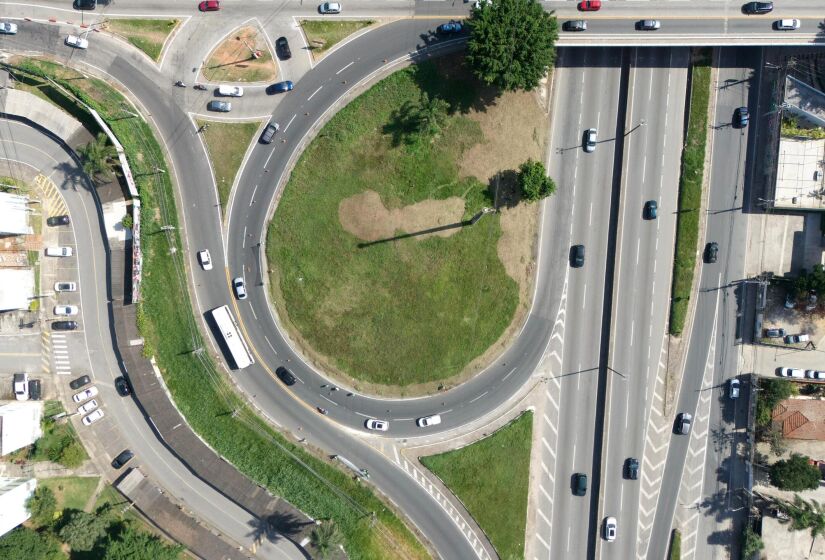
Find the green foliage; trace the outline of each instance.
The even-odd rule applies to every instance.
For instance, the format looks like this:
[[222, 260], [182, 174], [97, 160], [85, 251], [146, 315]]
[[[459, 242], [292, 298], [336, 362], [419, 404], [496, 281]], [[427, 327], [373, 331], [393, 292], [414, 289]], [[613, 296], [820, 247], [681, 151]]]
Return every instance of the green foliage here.
[[523, 198], [532, 202], [551, 195], [555, 192], [556, 186], [554, 182], [547, 174], [543, 163], [530, 159], [520, 166], [518, 176], [518, 181]]
[[67, 446], [63, 448], [57, 461], [60, 464], [68, 468], [75, 468], [81, 465], [87, 456], [81, 444], [77, 441], [73, 439]]
[[124, 37], [134, 46], [144, 52], [155, 61], [159, 60], [163, 45], [168, 36], [175, 28], [180, 21], [176, 19], [149, 19], [127, 18], [121, 19], [109, 18], [106, 26], [109, 31]]
[[809, 457], [794, 452], [789, 459], [776, 462], [770, 468], [770, 474], [771, 482], [778, 488], [783, 490], [798, 491], [816, 489], [820, 486], [821, 473], [818, 467], [808, 463]]
[[126, 213], [128, 214], [125, 214], [121, 221], [122, 226], [127, 229], [131, 229], [133, 225], [133, 219], [131, 213]]
[[64, 512], [65, 519], [58, 533], [60, 538], [71, 546], [73, 551], [91, 551], [98, 542], [107, 535], [107, 531], [113, 520], [108, 514], [108, 507], [103, 507], [92, 513], [79, 510], [68, 510]]
[[420, 458], [421, 462], [441, 479], [459, 498], [489, 537], [501, 558], [523, 558], [527, 505], [528, 485], [533, 415], [529, 411], [511, 423], [486, 438], [460, 449], [438, 455]]
[[60, 544], [52, 537], [48, 533], [35, 531], [26, 527], [20, 526], [0, 538], [0, 557], [4, 560], [65, 560], [65, 556], [60, 549]]
[[38, 486], [35, 490], [34, 494], [27, 500], [26, 506], [31, 516], [31, 522], [38, 526], [42, 526], [50, 524], [54, 519], [57, 503], [55, 496], [50, 488], [43, 486]]
[[781, 135], [787, 137], [801, 137], [816, 140], [825, 138], [825, 128], [819, 127], [805, 128], [799, 127], [797, 120], [794, 118], [785, 117], [782, 121], [781, 128]]
[[544, 9], [540, 2], [533, 0], [496, 0], [492, 2], [481, 2], [478, 8], [473, 8], [469, 22], [471, 34], [468, 41], [466, 59], [477, 78], [490, 85], [494, 85], [503, 90], [533, 90], [555, 62], [555, 43], [558, 38], [558, 26], [556, 18]]
[[111, 166], [117, 157], [117, 152], [114, 146], [110, 144], [107, 136], [103, 133], [99, 133], [95, 138], [83, 147], [78, 148], [77, 152], [81, 159], [84, 172], [93, 180], [101, 179], [106, 180], [110, 179], [112, 176]]
[[669, 555], [669, 560], [681, 560], [681, 534], [678, 529], [674, 529], [672, 532]]
[[741, 558], [749, 560], [758, 552], [764, 548], [764, 543], [759, 535], [754, 532], [750, 523], [746, 523], [744, 526], [741, 537]]
[[825, 293], [825, 267], [821, 264], [815, 264], [811, 271], [803, 270], [793, 283], [793, 288], [797, 297], [806, 295], [812, 290], [819, 294]]
[[785, 501], [779, 502], [776, 505], [791, 518], [791, 529], [796, 530], [810, 529], [812, 538], [816, 538], [818, 536], [825, 535], [825, 510], [822, 504], [816, 500], [807, 501], [803, 499], [798, 495], [795, 494], [793, 504]]
[[343, 536], [334, 521], [322, 521], [320, 525], [316, 525], [313, 529], [310, 535], [310, 541], [317, 551], [320, 559], [325, 560], [330, 557], [333, 551], [343, 543]]
[[151, 534], [138, 531], [128, 526], [124, 530], [119, 532], [116, 536], [109, 536], [105, 547], [106, 551], [103, 560], [177, 560], [179, 554], [184, 548], [178, 545], [173, 546], [167, 545], [157, 537]]
[[692, 84], [688, 128], [682, 157], [674, 264], [671, 308], [669, 330], [672, 335], [680, 335], [683, 330], [692, 289], [698, 241], [700, 214], [708, 124], [708, 106], [710, 95], [710, 65], [708, 57], [700, 57], [706, 61], [695, 63], [692, 70]]
[[758, 383], [756, 425], [764, 430], [770, 428], [772, 421], [772, 412], [776, 405], [781, 401], [789, 398], [799, 392], [795, 384], [785, 379], [765, 378], [760, 378]]

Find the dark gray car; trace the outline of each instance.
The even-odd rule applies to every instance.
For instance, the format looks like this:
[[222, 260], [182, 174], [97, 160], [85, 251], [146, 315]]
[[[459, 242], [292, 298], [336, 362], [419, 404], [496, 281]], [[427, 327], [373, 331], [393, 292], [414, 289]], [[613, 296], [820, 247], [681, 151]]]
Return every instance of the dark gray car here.
[[223, 112], [227, 112], [231, 111], [231, 103], [229, 102], [217, 100], [213, 100], [208, 103], [207, 109], [212, 111]]
[[261, 138], [261, 142], [265, 144], [270, 144], [279, 129], [279, 123], [269, 123], [262, 134]]

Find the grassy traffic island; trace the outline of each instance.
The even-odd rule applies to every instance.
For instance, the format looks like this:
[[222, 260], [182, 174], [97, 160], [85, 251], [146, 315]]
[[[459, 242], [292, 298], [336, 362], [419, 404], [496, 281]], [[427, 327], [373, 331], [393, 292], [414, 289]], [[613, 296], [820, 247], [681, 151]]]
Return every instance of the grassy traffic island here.
[[303, 31], [312, 56], [315, 61], [319, 60], [335, 45], [350, 35], [374, 24], [375, 20], [301, 20], [300, 25]]
[[421, 462], [438, 477], [461, 501], [488, 537], [501, 558], [524, 558], [524, 543], [526, 520], [533, 413], [527, 412], [493, 434], [464, 448], [434, 456], [420, 458]]
[[[339, 112], [320, 132], [299, 160], [284, 191], [268, 231], [267, 254], [273, 300], [292, 338], [319, 367], [347, 376], [359, 390], [400, 394], [421, 393], [475, 372], [493, 345], [498, 353], [529, 301], [537, 205], [517, 204], [512, 170], [529, 157], [541, 159], [546, 117], [531, 93], [511, 93], [500, 97], [471, 78], [458, 56], [411, 66], [382, 80]], [[491, 206], [500, 206], [503, 213], [483, 215], [473, 226], [459, 225]]]
[[102, 29], [125, 39], [131, 44], [149, 56], [155, 62], [159, 61], [163, 47], [170, 34], [175, 30], [180, 21], [176, 19], [138, 19], [130, 18], [118, 19], [106, 19], [101, 26]]
[[196, 126], [203, 129], [202, 137], [206, 145], [217, 188], [222, 215], [226, 214], [229, 197], [235, 178], [253, 137], [261, 125], [257, 122], [228, 122], [197, 119]]
[[274, 80], [278, 74], [278, 68], [268, 47], [265, 36], [256, 26], [244, 26], [228, 35], [209, 55], [202, 69], [202, 74], [207, 81], [216, 82], [264, 82]]

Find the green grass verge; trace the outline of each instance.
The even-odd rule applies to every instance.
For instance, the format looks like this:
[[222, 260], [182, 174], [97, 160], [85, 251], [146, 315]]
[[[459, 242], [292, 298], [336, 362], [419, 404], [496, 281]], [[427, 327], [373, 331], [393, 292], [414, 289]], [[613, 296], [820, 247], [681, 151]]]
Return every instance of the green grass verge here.
[[[126, 151], [142, 200], [143, 300], [138, 309], [138, 323], [145, 342], [144, 352], [154, 355], [177, 405], [193, 428], [220, 454], [252, 479], [314, 518], [335, 520], [346, 539], [345, 547], [350, 559], [397, 558], [416, 559], [428, 557], [427, 552], [394, 512], [366, 486], [277, 433], [256, 416], [235, 393], [207, 355], [191, 351], [205, 345], [197, 329], [186, 287], [181, 251], [170, 252], [170, 246], [180, 249], [179, 227], [169, 173], [154, 173], [154, 167], [166, 170], [163, 151], [144, 120], [124, 118], [122, 107], [125, 101], [117, 91], [96, 78], [85, 78], [61, 65], [38, 59], [16, 59], [16, 66], [34, 73], [51, 76], [99, 112], [113, 130]], [[74, 101], [63, 99], [66, 106], [75, 111], [83, 111]], [[156, 235], [162, 225], [172, 225], [176, 228], [161, 235]]]
[[683, 330], [692, 289], [697, 250], [701, 203], [708, 124], [708, 105], [710, 94], [710, 79], [711, 71], [709, 55], [711, 49], [704, 49], [709, 53], [693, 65], [689, 120], [687, 134], [682, 156], [676, 238], [676, 247], [674, 263], [670, 317], [670, 334], [679, 336]]
[[123, 37], [131, 44], [148, 55], [152, 59], [158, 62], [165, 41], [180, 22], [176, 19], [136, 19], [127, 18], [123, 19], [109, 19], [106, 25], [108, 30], [115, 34]]
[[[417, 101], [422, 91], [449, 101], [453, 107], [463, 107], [477, 94], [472, 82], [443, 77], [430, 62], [411, 66], [384, 79], [336, 114], [302, 155], [290, 177], [268, 231], [267, 255], [271, 270], [271, 285], [280, 312], [312, 348], [350, 376], [369, 383], [400, 386], [439, 381], [458, 373], [493, 344], [511, 321], [518, 303], [518, 286], [505, 270], [496, 251], [501, 232], [499, 216], [494, 213], [448, 237], [411, 238], [363, 246], [363, 239], [343, 229], [339, 212], [343, 201], [372, 189], [388, 209], [395, 210], [423, 201], [435, 201], [456, 197], [464, 200], [464, 220], [486, 206], [492, 206], [487, 187], [474, 177], [462, 177], [459, 166], [463, 152], [485, 140], [479, 124], [456, 111], [435, 137], [410, 144], [405, 140], [396, 141], [400, 127], [393, 114], [407, 103]], [[426, 213], [418, 226], [422, 229], [442, 225]]]
[[681, 535], [679, 529], [673, 529], [672, 534], [669, 555], [669, 560], [681, 560]]
[[319, 58], [336, 44], [352, 34], [375, 23], [374, 20], [344, 21], [326, 20], [302, 20], [300, 24], [307, 38], [307, 42], [314, 57]]
[[208, 124], [207, 128], [202, 134], [208, 150], [218, 190], [222, 212], [226, 211], [228, 200], [234, 180], [252, 137], [259, 128], [259, 123], [255, 122], [236, 123], [215, 121], [197, 120], [197, 127]]
[[57, 510], [71, 509], [84, 510], [86, 503], [93, 494], [99, 481], [99, 477], [58, 477], [38, 480], [38, 484], [50, 488], [56, 497], [57, 503]]
[[459, 498], [488, 536], [502, 560], [524, 558], [524, 549], [533, 413], [526, 412], [516, 420], [488, 437], [464, 448], [438, 455], [421, 458], [421, 462], [441, 479]]

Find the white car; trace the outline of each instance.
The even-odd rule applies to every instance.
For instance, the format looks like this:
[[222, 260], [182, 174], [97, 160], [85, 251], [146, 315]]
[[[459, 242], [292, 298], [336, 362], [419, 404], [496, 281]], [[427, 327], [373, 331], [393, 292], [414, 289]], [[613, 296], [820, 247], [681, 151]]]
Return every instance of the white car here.
[[247, 294], [245, 286], [245, 282], [242, 277], [238, 277], [233, 279], [232, 283], [234, 288], [237, 299], [242, 300], [247, 299]]
[[73, 316], [78, 314], [79, 310], [78, 306], [68, 305], [59, 305], [54, 307], [54, 315], [61, 316]]
[[77, 291], [77, 284], [74, 282], [56, 282], [53, 289], [57, 292], [73, 292]]
[[98, 408], [97, 400], [93, 399], [78, 407], [77, 412], [82, 415], [89, 413]]
[[243, 88], [239, 86], [221, 85], [218, 88], [218, 94], [222, 96], [239, 97], [243, 96], [244, 92]]
[[821, 380], [825, 379], [825, 371], [811, 370], [806, 370], [805, 374], [807, 378], [814, 379], [821, 379]]
[[593, 128], [585, 130], [584, 147], [584, 151], [588, 153], [594, 152], [596, 148], [597, 134], [597, 129]]
[[606, 541], [611, 542], [616, 541], [617, 531], [617, 521], [615, 517], [610, 516], [605, 519], [604, 526], [604, 537]]
[[388, 422], [383, 420], [373, 419], [368, 419], [365, 423], [365, 427], [370, 430], [383, 431], [387, 431], [389, 426]]
[[336, 2], [325, 2], [319, 6], [319, 12], [322, 14], [336, 14], [341, 13], [342, 7], [340, 3]]
[[45, 249], [46, 256], [59, 257], [71, 257], [73, 254], [73, 249], [70, 247], [63, 247], [58, 246], [54, 247], [49, 247]]
[[104, 417], [104, 413], [102, 409], [96, 409], [91, 413], [83, 418], [82, 421], [83, 424], [88, 426]]
[[84, 390], [73, 395], [72, 400], [76, 403], [80, 403], [94, 397], [98, 395], [98, 390], [96, 386], [92, 386]]
[[24, 401], [29, 399], [28, 382], [28, 373], [16, 373], [13, 377], [13, 387], [16, 400]]
[[208, 250], [203, 250], [198, 252], [197, 256], [200, 263], [203, 269], [207, 271], [212, 269], [213, 267], [211, 260], [211, 256]]
[[775, 22], [775, 26], [777, 30], [795, 30], [800, 29], [801, 23], [799, 19], [781, 19]]
[[7, 22], [0, 22], [0, 34], [16, 34], [18, 29], [18, 25], [13, 23]]
[[785, 368], [780, 368], [779, 373], [780, 377], [804, 378], [805, 374], [802, 369], [783, 367]]
[[65, 41], [65, 45], [80, 49], [88, 49], [88, 40], [85, 38], [72, 35], [68, 35]]
[[433, 415], [417, 419], [416, 424], [420, 427], [427, 427], [437, 425], [441, 423], [441, 419], [440, 415], [436, 414], [437, 415]]

